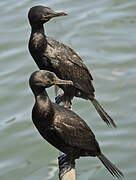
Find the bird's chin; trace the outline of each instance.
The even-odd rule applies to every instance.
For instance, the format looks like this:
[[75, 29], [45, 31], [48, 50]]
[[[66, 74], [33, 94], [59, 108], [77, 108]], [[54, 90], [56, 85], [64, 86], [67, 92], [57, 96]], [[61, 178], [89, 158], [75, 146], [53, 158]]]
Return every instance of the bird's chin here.
[[51, 84], [46, 84], [45, 88], [48, 88], [52, 86]]
[[48, 22], [50, 19], [45, 19], [41, 21], [43, 22], [43, 24]]

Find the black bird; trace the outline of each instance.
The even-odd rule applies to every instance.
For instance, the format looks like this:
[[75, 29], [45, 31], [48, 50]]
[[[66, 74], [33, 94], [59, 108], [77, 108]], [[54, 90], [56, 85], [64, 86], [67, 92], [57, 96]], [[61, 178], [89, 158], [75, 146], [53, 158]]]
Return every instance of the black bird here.
[[95, 91], [92, 82], [93, 79], [89, 71], [86, 66], [76, 52], [69, 47], [59, 42], [52, 38], [46, 36], [44, 32], [44, 29], [43, 24], [47, 22], [54, 17], [63, 16], [67, 15], [66, 13], [62, 12], [56, 12], [49, 8], [50, 7], [39, 6], [35, 6], [30, 9], [28, 15], [29, 20], [31, 27], [31, 34], [29, 42], [29, 51], [39, 68], [39, 69], [48, 70], [53, 72], [61, 79], [70, 80], [75, 84], [72, 86], [68, 86], [60, 85], [59, 87], [63, 89], [64, 93], [64, 95], [63, 96], [59, 96], [56, 102], [59, 103], [60, 101], [64, 101], [65, 107], [69, 107], [74, 96], [89, 100], [92, 102], [95, 108], [101, 117], [109, 127], [109, 125], [116, 127], [116, 125], [113, 120], [105, 111], [95, 98], [94, 91]]
[[119, 178], [123, 177], [123, 173], [113, 164], [105, 157], [101, 151], [98, 143], [95, 138], [95, 136], [89, 127], [84, 120], [80, 118], [77, 114], [70, 110], [64, 107], [54, 103], [50, 100], [48, 95], [45, 89], [53, 85], [72, 85], [72, 81], [61, 80], [52, 72], [44, 70], [40, 70], [33, 73], [32, 74], [29, 81], [30, 86], [34, 94], [35, 98], [35, 104], [32, 111], [32, 119], [34, 124], [43, 138], [59, 150], [68, 155], [72, 162], [81, 156], [89, 156], [98, 157], [106, 168], [107, 168], [112, 175]]

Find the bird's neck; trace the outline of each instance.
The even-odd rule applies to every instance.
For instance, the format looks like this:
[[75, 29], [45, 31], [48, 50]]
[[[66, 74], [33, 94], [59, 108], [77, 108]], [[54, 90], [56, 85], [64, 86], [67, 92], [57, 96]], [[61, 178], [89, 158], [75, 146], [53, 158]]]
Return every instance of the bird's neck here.
[[[41, 117], [43, 116], [45, 120], [45, 116], [47, 120], [50, 119], [51, 119], [52, 115], [53, 117], [54, 112], [51, 101], [50, 100], [46, 91], [47, 90], [42, 91], [38, 90], [40, 91], [35, 93], [34, 91], [34, 93], [36, 102], [35, 103], [37, 111], [39, 115], [37, 115]], [[47, 123], [49, 123], [48, 121]]]
[[44, 32], [44, 28], [43, 25], [35, 25], [37, 26], [32, 26], [30, 39], [29, 42], [29, 50], [32, 56], [39, 55], [41, 55], [44, 51], [47, 45], [47, 42], [46, 37]]
[[38, 87], [34, 85], [32, 85], [31, 88], [35, 97], [36, 102], [40, 99], [46, 103], [46, 101], [50, 101], [49, 97], [44, 87]]
[[44, 27], [41, 23], [41, 25], [33, 25], [31, 28], [31, 32], [32, 34], [37, 33], [43, 34], [44, 36]]
[[51, 107], [51, 102], [48, 96], [46, 91], [38, 93], [35, 97], [36, 101], [36, 103], [41, 110], [41, 112], [44, 111], [49, 111], [49, 110]]

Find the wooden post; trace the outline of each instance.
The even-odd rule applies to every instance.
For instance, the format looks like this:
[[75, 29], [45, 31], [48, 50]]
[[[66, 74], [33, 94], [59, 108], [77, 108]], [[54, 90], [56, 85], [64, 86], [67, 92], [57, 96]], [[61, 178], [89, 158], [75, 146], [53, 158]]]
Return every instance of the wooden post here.
[[[76, 173], [75, 166], [75, 162], [72, 164], [71, 164], [69, 159], [68, 159], [66, 154], [63, 154], [62, 152], [58, 153], [60, 154], [58, 158], [59, 172], [59, 179], [62, 180], [76, 180]], [[62, 90], [55, 86], [55, 95], [57, 96], [63, 93], [63, 92]], [[62, 103], [59, 105], [63, 105]]]
[[63, 175], [62, 178], [60, 176], [60, 180], [76, 180], [76, 175], [75, 177], [76, 172], [75, 174], [75, 168], [72, 168], [72, 169]]

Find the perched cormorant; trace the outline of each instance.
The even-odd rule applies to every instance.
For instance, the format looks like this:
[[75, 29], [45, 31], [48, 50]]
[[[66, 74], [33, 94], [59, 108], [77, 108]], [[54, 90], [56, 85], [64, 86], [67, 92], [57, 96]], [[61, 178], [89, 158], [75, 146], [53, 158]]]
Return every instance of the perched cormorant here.
[[112, 175], [118, 177], [118, 178], [123, 177], [123, 173], [113, 164], [105, 157], [101, 151], [98, 143], [95, 138], [95, 136], [89, 127], [84, 120], [80, 118], [77, 114], [70, 110], [64, 107], [54, 103], [50, 100], [48, 95], [45, 89], [53, 85], [57, 85], [61, 84], [66, 85], [72, 85], [72, 81], [61, 80], [52, 72], [44, 70], [34, 71], [31, 76], [29, 82], [31, 88], [34, 94], [35, 98], [35, 104], [32, 111], [32, 118], [33, 122], [41, 135], [44, 139], [59, 150], [65, 153], [70, 158], [72, 162], [81, 156], [89, 156], [98, 157], [106, 168], [107, 168]]
[[116, 125], [113, 120], [105, 111], [95, 98], [94, 91], [95, 91], [92, 82], [93, 79], [89, 71], [86, 66], [76, 52], [75, 52], [69, 47], [59, 42], [52, 38], [46, 36], [44, 32], [44, 29], [43, 24], [47, 22], [54, 17], [63, 16], [67, 15], [66, 13], [62, 12], [56, 12], [49, 8], [50, 7], [39, 6], [35, 6], [30, 9], [28, 15], [29, 20], [31, 27], [31, 34], [29, 42], [29, 51], [39, 68], [39, 69], [48, 70], [53, 72], [61, 79], [70, 80], [72, 81], [74, 85], [72, 86], [68, 86], [60, 85], [64, 92], [64, 95], [58, 97], [57, 102], [63, 101], [65, 105], [65, 107], [69, 107], [74, 96], [89, 100], [92, 102], [95, 108], [101, 117], [105, 122], [108, 126], [111, 125], [115, 127], [116, 127]]

